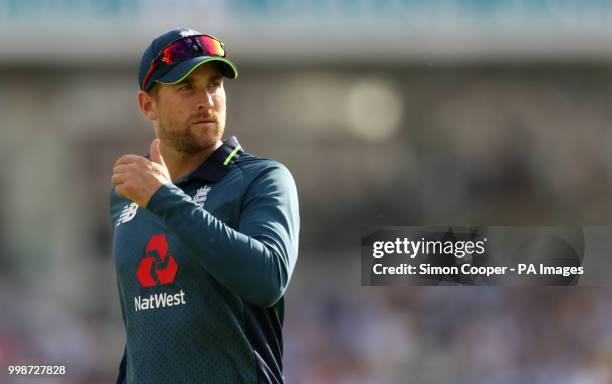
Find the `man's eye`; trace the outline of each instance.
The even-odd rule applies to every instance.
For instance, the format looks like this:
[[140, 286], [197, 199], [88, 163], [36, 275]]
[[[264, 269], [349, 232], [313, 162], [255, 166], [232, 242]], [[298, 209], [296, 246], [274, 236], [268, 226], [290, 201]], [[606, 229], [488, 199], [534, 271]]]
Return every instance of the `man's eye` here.
[[189, 90], [191, 89], [191, 85], [187, 84], [184, 84], [178, 87], [180, 88], [177, 88], [181, 91]]

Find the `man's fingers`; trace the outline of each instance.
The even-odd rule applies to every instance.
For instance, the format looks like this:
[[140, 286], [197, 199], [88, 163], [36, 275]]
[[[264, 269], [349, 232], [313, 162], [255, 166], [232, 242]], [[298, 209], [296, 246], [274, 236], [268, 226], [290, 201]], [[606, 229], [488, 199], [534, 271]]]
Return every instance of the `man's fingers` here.
[[112, 172], [113, 170], [113, 174], [116, 174], [128, 172], [130, 169], [130, 165], [128, 164], [120, 164], [114, 166]]
[[152, 141], [150, 148], [150, 160], [165, 167], [165, 163], [160, 151], [160, 140], [157, 138]]
[[126, 190], [124, 185], [122, 184], [117, 184], [119, 185], [115, 185], [115, 191], [118, 195], [123, 196], [125, 196]]
[[141, 156], [131, 154], [127, 154], [122, 156], [116, 161], [115, 165], [128, 164], [138, 161], [142, 161], [144, 158]]
[[124, 183], [126, 179], [125, 176], [125, 174], [120, 174], [114, 173], [111, 178], [111, 183], [112, 181], [113, 185], [118, 185]]

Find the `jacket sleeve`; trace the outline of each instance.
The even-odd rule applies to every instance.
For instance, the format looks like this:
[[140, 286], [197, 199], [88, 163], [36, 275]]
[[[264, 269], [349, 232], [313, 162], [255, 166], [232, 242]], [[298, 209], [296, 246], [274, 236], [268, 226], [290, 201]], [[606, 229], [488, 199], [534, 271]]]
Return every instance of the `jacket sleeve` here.
[[276, 303], [284, 293], [296, 262], [298, 252], [299, 222], [298, 199], [294, 180], [287, 169], [280, 164], [265, 170], [254, 179], [246, 189], [241, 206], [239, 230], [233, 229], [193, 202], [191, 198], [175, 185], [167, 184], [159, 188], [149, 201], [147, 208], [158, 216], [167, 229], [173, 232], [188, 249], [199, 256], [202, 266], [222, 284], [249, 303], [266, 308]]

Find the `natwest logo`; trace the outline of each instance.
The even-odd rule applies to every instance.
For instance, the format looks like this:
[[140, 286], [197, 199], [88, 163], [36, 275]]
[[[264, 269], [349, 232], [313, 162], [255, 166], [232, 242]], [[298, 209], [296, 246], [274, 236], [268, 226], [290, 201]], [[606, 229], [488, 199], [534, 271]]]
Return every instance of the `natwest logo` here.
[[145, 255], [141, 260], [136, 273], [137, 278], [142, 287], [152, 287], [159, 284], [164, 285], [173, 283], [178, 267], [174, 258], [168, 251], [168, 245], [165, 234], [156, 234], [151, 237], [145, 251]]

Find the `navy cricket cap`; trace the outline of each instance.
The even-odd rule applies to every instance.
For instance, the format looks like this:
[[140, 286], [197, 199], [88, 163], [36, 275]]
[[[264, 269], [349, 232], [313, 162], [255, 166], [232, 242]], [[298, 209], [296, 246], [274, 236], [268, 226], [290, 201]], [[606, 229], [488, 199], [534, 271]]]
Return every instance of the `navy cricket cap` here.
[[[172, 44], [188, 37], [194, 37], [203, 36], [206, 38], [212, 38], [212, 43], [217, 43], [220, 48], [225, 54], [225, 50], [222, 43], [212, 36], [205, 35], [195, 30], [183, 27], [170, 30], [156, 37], [147, 48], [143, 54], [140, 62], [138, 74], [140, 89], [148, 92], [156, 82], [170, 84], [178, 83], [188, 76], [191, 72], [204, 63], [213, 61], [217, 62], [222, 75], [233, 80], [239, 75], [235, 64], [224, 56], [212, 55], [208, 55], [202, 49], [201, 44], [193, 44], [194, 52], [189, 52], [188, 57], [182, 60], [163, 65], [156, 65], [151, 69], [152, 62], [161, 55], [163, 50]], [[185, 50], [180, 52], [184, 54]]]

